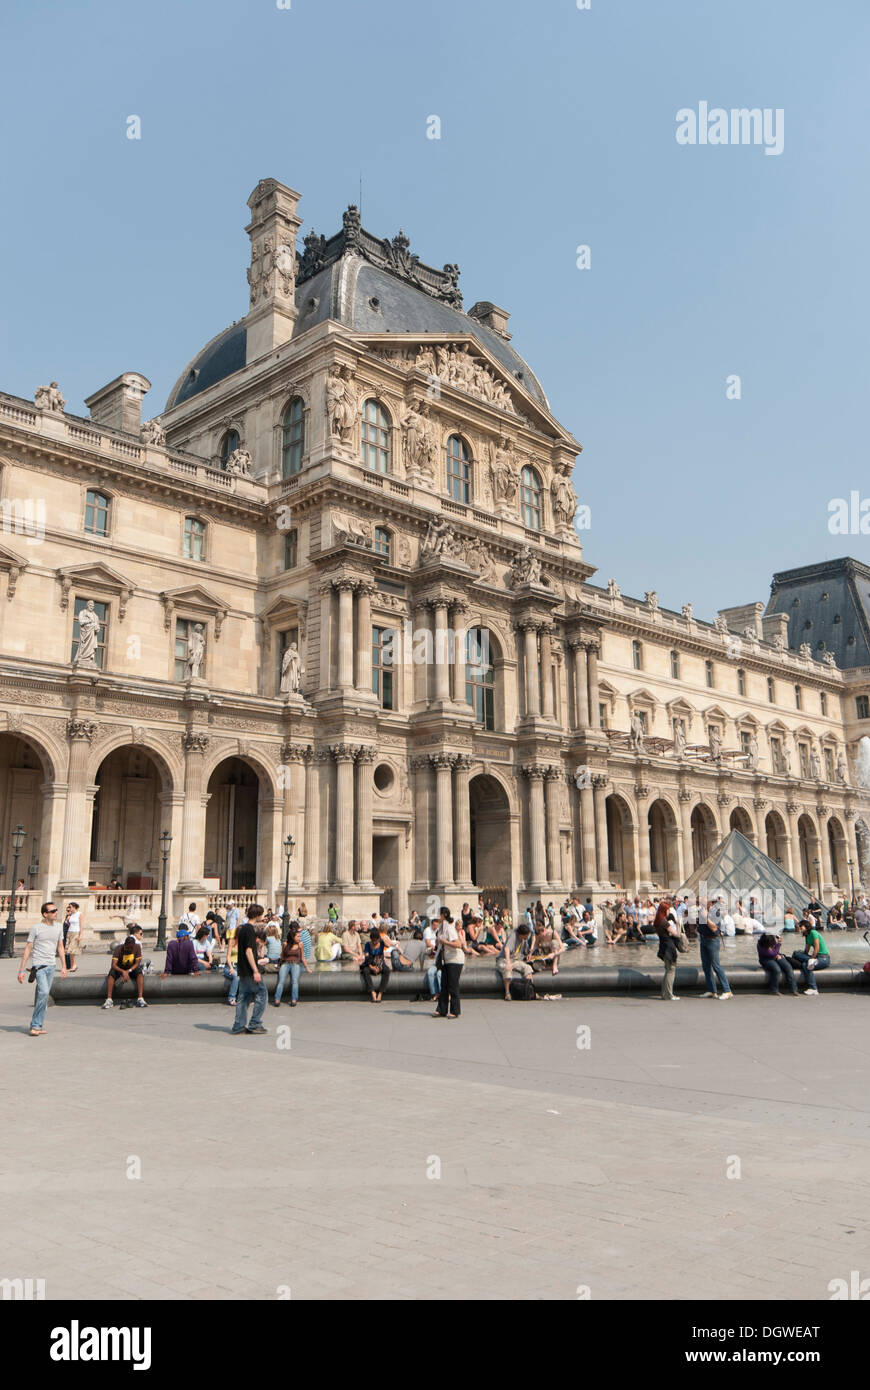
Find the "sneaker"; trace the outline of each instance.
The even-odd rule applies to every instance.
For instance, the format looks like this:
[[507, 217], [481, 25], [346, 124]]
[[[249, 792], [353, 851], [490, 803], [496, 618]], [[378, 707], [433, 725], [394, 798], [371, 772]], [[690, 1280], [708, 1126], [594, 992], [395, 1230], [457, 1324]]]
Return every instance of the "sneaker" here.
[[240, 1035], [248, 1031], [244, 1028], [238, 1028], [233, 1027], [231, 1030], [231, 1035]]
[[141, 997], [136, 1000], [136, 1008], [143, 1008], [148, 1006], [146, 1001]]
[[107, 998], [101, 1007], [104, 1009], [112, 1009], [114, 1006], [113, 999]]
[[250, 1027], [245, 1030], [247, 1033], [255, 1035], [262, 1034], [266, 1034], [268, 1030], [261, 1026], [255, 1027]]
[[724, 1000], [729, 999], [733, 997], [732, 992], [728, 990], [719, 995], [719, 1000]]
[[272, 1006], [276, 1007], [280, 1007], [280, 1001], [273, 998], [270, 1002], [271, 1002]]
[[817, 996], [819, 992], [816, 988], [810, 988], [803, 991], [804, 995], [809, 996]]
[[680, 1002], [681, 997], [677, 996], [672, 996], [670, 1002]]
[[702, 998], [715, 998], [718, 996], [714, 992], [706, 991], [699, 996]]

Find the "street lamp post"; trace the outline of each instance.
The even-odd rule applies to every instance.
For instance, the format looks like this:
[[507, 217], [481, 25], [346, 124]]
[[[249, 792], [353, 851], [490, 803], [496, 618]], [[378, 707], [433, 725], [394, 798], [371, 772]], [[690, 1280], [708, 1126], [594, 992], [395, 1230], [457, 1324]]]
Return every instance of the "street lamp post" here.
[[172, 837], [168, 831], [164, 830], [160, 837], [162, 854], [161, 891], [161, 906], [158, 921], [158, 932], [156, 946], [156, 950], [166, 950], [166, 923], [167, 919], [166, 910], [167, 867]]
[[854, 904], [855, 893], [854, 892], [854, 878], [853, 874], [854, 862], [851, 858], [848, 861], [848, 865], [850, 876], [850, 904]]
[[822, 891], [820, 873], [820, 861], [818, 857], [815, 857], [813, 862], [816, 872], [818, 891], [818, 899], [821, 904]]
[[289, 833], [284, 842], [284, 847], [286, 860], [285, 879], [284, 907], [282, 927], [282, 938], [286, 939], [289, 921], [289, 888], [290, 866], [293, 849], [295, 845], [295, 840]]
[[4, 957], [12, 957], [14, 953], [14, 939], [16, 922], [15, 913], [15, 896], [18, 873], [18, 866], [19, 858], [25, 839], [25, 832], [23, 827], [20, 823], [12, 833], [11, 839], [14, 857], [12, 879], [12, 886], [10, 896], [10, 908], [6, 923], [2, 953]]

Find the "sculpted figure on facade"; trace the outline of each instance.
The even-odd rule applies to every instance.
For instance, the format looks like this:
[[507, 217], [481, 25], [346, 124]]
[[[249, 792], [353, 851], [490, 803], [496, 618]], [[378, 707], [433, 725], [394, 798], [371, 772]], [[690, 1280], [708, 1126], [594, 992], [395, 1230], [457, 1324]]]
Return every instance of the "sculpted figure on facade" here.
[[510, 441], [503, 436], [494, 450], [490, 447], [490, 478], [494, 501], [501, 517], [510, 518], [514, 517], [514, 505], [519, 485], [519, 473], [511, 459]]
[[293, 642], [289, 645], [282, 658], [282, 668], [280, 689], [282, 694], [297, 694], [300, 689], [302, 673], [297, 643]]
[[753, 770], [757, 770], [759, 762], [759, 747], [757, 737], [753, 731], [748, 741], [747, 750], [747, 766]]
[[57, 381], [53, 381], [48, 385], [39, 386], [34, 393], [34, 403], [38, 410], [54, 413], [63, 413], [66, 403], [59, 389]]
[[813, 780], [822, 780], [822, 773], [821, 761], [817, 748], [813, 746], [810, 752], [810, 775]]
[[143, 422], [140, 432], [140, 439], [144, 444], [161, 447], [166, 446], [166, 432], [156, 419]]
[[801, 658], [808, 660], [812, 660], [812, 646], [808, 643], [801, 643], [799, 649], [799, 654]]
[[511, 562], [510, 566], [512, 587], [515, 589], [522, 586], [534, 584], [538, 585], [542, 584], [541, 560], [532, 553], [529, 546], [525, 545], [520, 552]]
[[434, 487], [437, 453], [437, 443], [428, 405], [424, 402], [417, 408], [413, 405], [408, 408], [403, 421], [406, 473], [409, 481]]
[[681, 720], [676, 717], [673, 721], [674, 745], [674, 754], [676, 758], [681, 759], [685, 756], [687, 741]]
[[453, 547], [451, 525], [447, 519], [439, 520], [434, 518], [430, 520], [426, 536], [423, 541], [420, 548], [420, 556], [421, 562], [433, 557], [448, 556], [453, 553]]
[[838, 755], [836, 769], [836, 774], [838, 782], [844, 786], [847, 782], [847, 764], [845, 756], [842, 752]]
[[772, 637], [771, 644], [772, 648], [779, 653], [783, 653], [786, 649], [785, 638], [780, 634], [776, 634]]
[[89, 600], [84, 608], [78, 613], [79, 638], [74, 658], [74, 665], [96, 665], [95, 659], [98, 646], [98, 639], [102, 624], [96, 613], [93, 599]]
[[693, 621], [693, 606], [690, 602], [682, 606], [682, 615], [687, 622]]
[[556, 473], [554, 477], [551, 489], [554, 515], [558, 526], [563, 530], [570, 530], [576, 513], [578, 498], [575, 490], [570, 481], [567, 470]]
[[481, 582], [492, 584], [497, 582], [497, 569], [492, 554], [488, 547], [484, 545], [479, 547], [477, 552], [478, 564], [478, 577]]
[[341, 542], [366, 546], [370, 545], [372, 541], [372, 523], [354, 515], [333, 510], [330, 515], [334, 543]]
[[709, 742], [710, 755], [713, 761], [718, 761], [721, 757], [722, 746], [721, 743], [721, 734], [715, 725], [710, 727], [708, 736]]
[[638, 711], [634, 710], [631, 715], [630, 734], [629, 736], [631, 749], [637, 753], [643, 753], [645, 744], [644, 743], [645, 736], [644, 731], [643, 722]]
[[196, 680], [201, 679], [201, 669], [205, 653], [205, 640], [203, 627], [202, 623], [197, 623], [188, 638], [188, 649], [185, 664], [185, 680]]
[[607, 595], [609, 598], [616, 599], [621, 598], [621, 588], [615, 579], [611, 578], [608, 582], [607, 589]]
[[729, 631], [726, 619], [722, 614], [717, 614], [717, 615], [714, 621], [714, 630], [718, 633], [723, 634], [727, 634]]
[[239, 447], [228, 457], [225, 470], [229, 475], [250, 478], [252, 470], [252, 455], [247, 449]]
[[358, 406], [358, 398], [350, 367], [344, 364], [337, 372], [333, 371], [327, 378], [326, 393], [326, 407], [331, 436], [344, 444], [351, 444]]
[[654, 612], [658, 610], [658, 596], [656, 591], [647, 591], [644, 596], [645, 602], [650, 610], [650, 611]]

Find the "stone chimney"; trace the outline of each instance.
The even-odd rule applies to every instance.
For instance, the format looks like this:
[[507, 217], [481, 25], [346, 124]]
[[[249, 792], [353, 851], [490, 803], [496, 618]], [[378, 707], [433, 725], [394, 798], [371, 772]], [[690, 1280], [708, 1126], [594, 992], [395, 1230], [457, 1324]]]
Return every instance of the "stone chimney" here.
[[725, 619], [726, 625], [730, 632], [743, 636], [747, 627], [752, 628], [756, 636], [761, 639], [763, 634], [762, 627], [762, 616], [764, 609], [764, 604], [757, 602], [720, 610], [718, 615]]
[[762, 619], [763, 635], [763, 640], [770, 644], [775, 636], [782, 636], [785, 646], [788, 646], [788, 633], [789, 615], [785, 613], [774, 613], [764, 615]]
[[246, 229], [251, 241], [251, 262], [247, 275], [250, 291], [250, 307], [247, 317], [246, 364], [256, 360], [291, 338], [296, 315], [295, 298], [296, 272], [296, 236], [301, 223], [296, 211], [300, 195], [273, 178], [260, 181], [248, 200], [252, 218]]
[[507, 341], [513, 336], [505, 330], [510, 314], [492, 303], [487, 301], [479, 301], [468, 310], [468, 316], [490, 329]]
[[152, 383], [146, 378], [137, 372], [126, 372], [87, 398], [85, 402], [93, 422], [139, 437], [141, 425], [142, 401]]

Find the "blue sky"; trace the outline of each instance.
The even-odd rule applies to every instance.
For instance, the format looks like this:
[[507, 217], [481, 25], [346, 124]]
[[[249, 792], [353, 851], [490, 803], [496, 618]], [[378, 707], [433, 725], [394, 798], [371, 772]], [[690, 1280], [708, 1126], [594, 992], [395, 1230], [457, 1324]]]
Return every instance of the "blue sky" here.
[[[572, 0], [441, 0], [433, 6], [390, 0], [294, 0], [286, 11], [271, 0], [150, 0], [147, 5], [7, 1], [0, 24], [5, 79], [0, 87], [2, 146], [0, 388], [25, 397], [54, 377], [77, 414], [86, 396], [124, 370], [142, 370], [154, 384], [145, 411], [157, 414], [183, 365], [206, 340], [246, 311], [247, 198], [259, 178], [273, 176], [299, 190], [305, 231], [333, 232], [363, 179], [363, 224], [382, 237], [403, 227], [422, 260], [460, 262], [466, 306], [487, 298], [510, 310], [514, 344], [540, 377], [556, 415], [584, 445], [574, 482], [593, 519], [584, 541], [586, 559], [632, 594], [654, 587], [666, 607], [693, 600], [697, 616], [767, 596], [773, 571], [846, 553], [870, 561], [869, 538], [829, 535], [828, 502], [857, 488], [870, 495], [866, 463], [869, 127], [865, 112], [870, 9], [865, 0], [663, 0], [594, 0], [585, 12]], [[712, 106], [783, 108], [785, 141], [779, 157], [754, 146], [679, 146], [675, 113], [703, 101]], [[726, 400], [726, 377], [741, 377], [742, 400]], [[442, 140], [426, 139], [427, 116], [441, 117]], [[125, 138], [129, 115], [141, 117], [142, 140]], [[575, 267], [580, 244], [591, 247], [591, 269]]]

